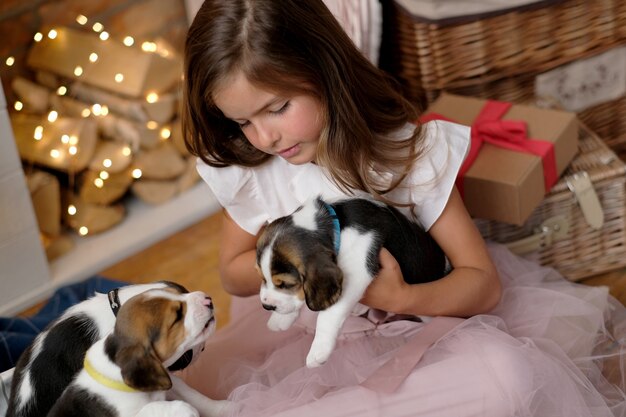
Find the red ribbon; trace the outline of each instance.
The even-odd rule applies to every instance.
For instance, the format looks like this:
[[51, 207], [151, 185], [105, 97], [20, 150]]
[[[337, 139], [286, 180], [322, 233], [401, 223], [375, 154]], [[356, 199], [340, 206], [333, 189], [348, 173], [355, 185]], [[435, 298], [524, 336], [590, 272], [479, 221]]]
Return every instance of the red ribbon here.
[[[554, 146], [552, 142], [528, 138], [526, 122], [522, 121], [500, 120], [512, 105], [511, 103], [488, 100], [471, 127], [471, 145], [467, 156], [459, 171], [456, 182], [457, 187], [463, 196], [463, 179], [466, 173], [474, 162], [483, 144], [488, 143], [506, 149], [519, 152], [532, 154], [541, 157], [543, 166], [545, 189], [547, 193], [558, 179]], [[422, 116], [419, 120], [423, 123], [434, 120], [440, 120], [453, 121], [443, 116], [435, 113], [429, 113]]]

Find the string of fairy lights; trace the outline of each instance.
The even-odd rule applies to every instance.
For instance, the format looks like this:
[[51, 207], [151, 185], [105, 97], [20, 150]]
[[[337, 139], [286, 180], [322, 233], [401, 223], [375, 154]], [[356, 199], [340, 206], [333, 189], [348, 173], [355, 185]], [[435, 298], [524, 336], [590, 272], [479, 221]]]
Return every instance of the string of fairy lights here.
[[[50, 157], [58, 161], [75, 159], [80, 151], [80, 138], [77, 134], [68, 132], [61, 132], [57, 139], [59, 146], [50, 149]], [[117, 172], [113, 158], [104, 157], [101, 161], [95, 163], [101, 168], [93, 183], [95, 187], [102, 188], [106, 186], [106, 182], [111, 176], [111, 172]], [[95, 117], [105, 117], [110, 113], [107, 104], [98, 103], [88, 104], [82, 101], [86, 106], [80, 113], [82, 118]], [[89, 69], [89, 65], [97, 62], [102, 58], [95, 52], [89, 52], [84, 64], [75, 66], [73, 72], [77, 82]], [[167, 58], [170, 54], [167, 48], [154, 42], [146, 41], [141, 44], [141, 51], [148, 53], [156, 53]], [[91, 30], [96, 33], [102, 42], [110, 41], [111, 36], [100, 22], [94, 22], [91, 26]], [[35, 42], [40, 42], [46, 37], [51, 40], [55, 40], [58, 35], [57, 29], [51, 29], [45, 34], [38, 31], [33, 38]], [[40, 141], [44, 140], [45, 130], [44, 125], [38, 125], [34, 128], [33, 141]], [[160, 98], [158, 92], [148, 92], [144, 100], [150, 104], [157, 103]], [[59, 111], [52, 109], [47, 112], [47, 120], [49, 124], [54, 124], [59, 117]], [[159, 132], [159, 137], [163, 140], [169, 139], [172, 133], [170, 126], [163, 126]], [[120, 150], [124, 157], [130, 158], [135, 152], [131, 146], [127, 144]], [[75, 205], [70, 203], [65, 209], [70, 216], [77, 216], [79, 210]], [[132, 47], [135, 43], [135, 39], [131, 36], [126, 36], [120, 41], [127, 47]], [[82, 26], [86, 26], [90, 23], [88, 18], [83, 15], [77, 15], [76, 22]], [[60, 85], [55, 92], [58, 96], [66, 96], [69, 90], [66, 85]], [[135, 168], [129, 171], [133, 179], [140, 179], [143, 173], [140, 168]], [[145, 127], [150, 130], [155, 130], [159, 128], [159, 123], [153, 120], [148, 120]], [[21, 101], [17, 100], [12, 104], [16, 112], [24, 111], [25, 105]], [[126, 78], [124, 73], [120, 72], [114, 74], [114, 82], [123, 83]], [[89, 235], [89, 230], [87, 226], [79, 226], [76, 231], [82, 236]], [[5, 61], [6, 66], [13, 66], [16, 60], [14, 56], [9, 56]], [[67, 171], [70, 177], [70, 182], [73, 183], [73, 177], [76, 173], [71, 169]], [[70, 162], [68, 166], [73, 166]]]

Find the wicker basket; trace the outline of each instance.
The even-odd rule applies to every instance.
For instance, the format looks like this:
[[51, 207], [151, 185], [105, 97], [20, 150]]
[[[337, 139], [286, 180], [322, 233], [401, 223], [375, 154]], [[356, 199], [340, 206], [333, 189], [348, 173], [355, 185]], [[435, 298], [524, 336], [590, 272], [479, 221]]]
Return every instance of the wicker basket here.
[[[562, 177], [542, 203], [532, 214], [526, 223], [521, 227], [480, 219], [475, 220], [482, 235], [487, 239], [505, 244], [512, 248], [517, 246], [520, 241], [537, 239], [539, 249], [523, 254], [524, 257], [555, 268], [569, 279], [575, 281], [601, 273], [626, 266], [626, 166], [606, 144], [588, 128], [581, 124], [579, 153]], [[580, 176], [583, 171], [587, 173], [597, 195], [604, 217], [602, 226], [596, 230], [590, 226], [583, 213], [575, 195], [569, 189], [568, 180], [575, 176]], [[563, 232], [561, 237], [553, 235], [555, 231], [545, 226], [555, 219], [560, 219], [565, 222], [565, 227], [555, 232]]]
[[[385, 2], [384, 38], [381, 56], [381, 66], [400, 80], [407, 98], [425, 108], [444, 90], [451, 93], [516, 102], [528, 101], [534, 97], [534, 82], [537, 75], [565, 64], [595, 55], [626, 43], [626, 0], [553, 0], [534, 3], [528, 6], [481, 15], [442, 21], [427, 21], [411, 14], [395, 1]], [[595, 106], [579, 114], [580, 118], [603, 138], [616, 138], [626, 133], [626, 97], [613, 102]]]

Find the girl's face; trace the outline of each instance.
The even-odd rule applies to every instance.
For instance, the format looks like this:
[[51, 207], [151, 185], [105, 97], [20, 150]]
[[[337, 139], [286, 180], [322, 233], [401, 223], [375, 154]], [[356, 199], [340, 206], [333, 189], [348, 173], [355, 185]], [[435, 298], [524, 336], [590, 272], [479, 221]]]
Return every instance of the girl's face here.
[[238, 123], [249, 142], [256, 148], [263, 152], [282, 157], [290, 163], [298, 165], [314, 161], [318, 143], [323, 124], [321, 105], [315, 97], [308, 95], [298, 95], [286, 96], [258, 88], [249, 82], [243, 73], [239, 72], [233, 76], [227, 78], [216, 90], [213, 97], [214, 102], [226, 117]]

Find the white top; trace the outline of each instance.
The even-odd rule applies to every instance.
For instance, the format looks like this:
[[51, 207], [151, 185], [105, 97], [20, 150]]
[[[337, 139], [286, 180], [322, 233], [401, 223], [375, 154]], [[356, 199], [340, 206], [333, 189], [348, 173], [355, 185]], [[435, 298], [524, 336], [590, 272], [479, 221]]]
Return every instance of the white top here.
[[[222, 168], [210, 167], [199, 159], [197, 167], [199, 174], [210, 187], [219, 202], [239, 226], [250, 234], [256, 235], [263, 225], [293, 212], [308, 199], [319, 195], [329, 201], [347, 197], [325, 174], [324, 169], [312, 163], [300, 165], [292, 165], [282, 158], [274, 157], [263, 165], [252, 168], [233, 166]], [[392, 201], [411, 202], [415, 204], [415, 216], [427, 231], [441, 214], [450, 196], [459, 169], [466, 155], [469, 145], [470, 131], [469, 127], [443, 121], [433, 121], [424, 125], [425, 152], [399, 187], [387, 194]], [[407, 125], [398, 135], [406, 137], [415, 126]], [[389, 183], [393, 180], [393, 173], [388, 173], [381, 178]], [[409, 208], [400, 208], [405, 214], [409, 214]], [[366, 195], [363, 191], [355, 195]]]

